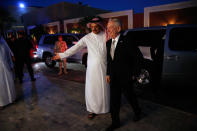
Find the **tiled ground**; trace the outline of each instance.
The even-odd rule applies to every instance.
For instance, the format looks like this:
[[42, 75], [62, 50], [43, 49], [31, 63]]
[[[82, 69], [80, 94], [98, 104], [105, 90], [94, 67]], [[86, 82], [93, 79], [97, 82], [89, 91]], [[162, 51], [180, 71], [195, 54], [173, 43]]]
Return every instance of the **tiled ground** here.
[[[59, 79], [59, 78], [52, 75], [43, 74], [42, 72], [37, 72], [36, 75], [37, 81], [32, 83], [29, 79], [28, 73], [25, 73], [24, 83], [22, 85], [18, 83], [16, 85], [18, 99], [15, 104], [8, 105], [4, 110], [0, 110], [0, 131], [102, 131], [111, 123], [110, 114], [105, 114], [97, 116], [94, 120], [87, 120], [87, 114], [85, 105], [84, 90], [84, 83], [72, 81], [72, 80]], [[140, 104], [144, 113], [144, 118], [140, 121], [135, 124], [132, 120], [133, 113], [131, 107], [125, 102], [123, 97], [123, 102], [121, 110], [121, 117], [122, 127], [116, 131], [126, 131], [197, 131], [197, 116], [193, 114], [188, 113], [175, 109], [163, 106], [144, 100], [140, 100]], [[70, 70], [71, 75], [74, 70]]]

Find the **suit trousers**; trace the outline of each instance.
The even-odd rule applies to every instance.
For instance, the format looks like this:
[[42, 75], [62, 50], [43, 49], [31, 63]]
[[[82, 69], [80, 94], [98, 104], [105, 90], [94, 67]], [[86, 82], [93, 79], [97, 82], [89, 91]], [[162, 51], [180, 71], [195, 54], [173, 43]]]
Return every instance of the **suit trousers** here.
[[133, 109], [134, 113], [137, 115], [141, 113], [141, 109], [140, 109], [136, 95], [133, 89], [133, 84], [132, 78], [126, 77], [123, 76], [125, 75], [118, 75], [112, 74], [114, 75], [109, 78], [111, 78], [110, 85], [110, 103], [111, 101], [110, 105], [112, 121], [112, 125], [115, 125], [120, 124], [120, 117], [119, 117], [121, 101], [121, 94], [123, 93], [125, 97]]
[[31, 78], [31, 79], [34, 78], [34, 74], [33, 69], [31, 63], [31, 58], [25, 58], [21, 59], [17, 59], [16, 62], [17, 71], [18, 73], [17, 72], [20, 81], [21, 80], [23, 79], [23, 73], [24, 65], [26, 65], [28, 71]]

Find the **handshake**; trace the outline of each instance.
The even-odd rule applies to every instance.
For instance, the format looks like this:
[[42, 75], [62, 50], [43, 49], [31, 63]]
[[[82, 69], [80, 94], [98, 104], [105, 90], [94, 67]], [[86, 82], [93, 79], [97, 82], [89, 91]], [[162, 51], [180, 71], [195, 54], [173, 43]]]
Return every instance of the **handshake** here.
[[59, 60], [60, 58], [60, 56], [56, 53], [55, 52], [55, 56], [52, 57], [52, 60]]

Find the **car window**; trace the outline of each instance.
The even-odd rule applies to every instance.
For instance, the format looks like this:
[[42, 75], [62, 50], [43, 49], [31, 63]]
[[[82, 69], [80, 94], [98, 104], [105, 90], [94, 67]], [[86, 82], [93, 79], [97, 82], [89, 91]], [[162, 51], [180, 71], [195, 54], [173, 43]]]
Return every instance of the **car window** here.
[[197, 50], [197, 28], [191, 27], [186, 27], [184, 28], [173, 28], [170, 32], [169, 43], [169, 47], [171, 50], [182, 51], [188, 51]]
[[86, 35], [84, 34], [77, 34], [75, 35], [79, 38], [77, 39], [80, 39]]
[[54, 43], [58, 40], [58, 36], [54, 36], [56, 35], [52, 36], [46, 36], [44, 39], [43, 44], [56, 44]]
[[160, 47], [161, 41], [166, 31], [167, 30], [161, 29], [163, 30], [148, 30], [132, 31], [128, 33], [128, 34], [130, 38], [131, 42], [131, 44], [134, 44], [138, 46], [151, 47]]
[[66, 41], [67, 45], [72, 45], [73, 43], [71, 42], [75, 41], [79, 41], [73, 36], [69, 35], [63, 35], [63, 40]]
[[164, 29], [153, 30], [149, 29], [151, 30], [144, 30], [132, 31], [128, 33], [129, 37], [129, 39], [130, 43], [128, 44], [133, 44], [139, 47], [140, 50], [143, 55], [144, 58], [147, 59], [155, 61], [162, 57], [164, 45], [164, 41], [163, 38], [166, 32], [166, 30]]

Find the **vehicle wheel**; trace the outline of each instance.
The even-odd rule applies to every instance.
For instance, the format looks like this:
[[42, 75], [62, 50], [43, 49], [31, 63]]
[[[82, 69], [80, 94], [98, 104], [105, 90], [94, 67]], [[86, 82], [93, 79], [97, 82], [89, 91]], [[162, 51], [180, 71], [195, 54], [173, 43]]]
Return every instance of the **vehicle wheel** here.
[[88, 53], [84, 54], [82, 60], [82, 64], [85, 65], [86, 69], [87, 67], [87, 58], [88, 54], [86, 54]]
[[51, 54], [47, 54], [45, 57], [44, 61], [47, 66], [50, 67], [54, 67], [56, 63], [56, 62], [52, 60], [52, 55]]
[[141, 67], [139, 76], [136, 76], [136, 79], [134, 83], [134, 87], [135, 91], [139, 94], [143, 92], [145, 90], [150, 87], [153, 81], [152, 76], [152, 70], [151, 70], [153, 67], [153, 63], [151, 61], [147, 60], [145, 60]]

